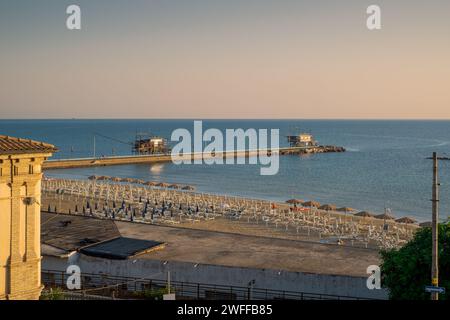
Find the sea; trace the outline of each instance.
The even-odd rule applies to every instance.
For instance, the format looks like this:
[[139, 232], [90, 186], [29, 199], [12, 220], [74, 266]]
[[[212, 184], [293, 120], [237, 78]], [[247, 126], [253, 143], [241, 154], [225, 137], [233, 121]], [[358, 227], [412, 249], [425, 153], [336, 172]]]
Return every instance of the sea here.
[[[278, 174], [271, 176], [262, 176], [258, 165], [196, 165], [165, 163], [124, 165], [101, 167], [49, 170], [45, 171], [45, 176], [84, 179], [91, 175], [104, 175], [192, 185], [202, 192], [280, 201], [296, 198], [350, 207], [382, 214], [387, 207], [396, 217], [409, 216], [421, 221], [431, 221], [432, 169], [432, 160], [428, 159], [436, 151], [440, 157], [450, 157], [450, 121], [344, 120], [203, 120], [203, 129], [216, 128], [223, 132], [227, 129], [279, 129], [279, 146], [288, 146], [286, 136], [306, 132], [312, 134], [321, 145], [343, 146], [348, 150], [344, 153], [331, 153], [302, 156], [297, 155], [281, 156]], [[131, 144], [140, 132], [164, 137], [169, 140], [174, 129], [184, 128], [193, 131], [194, 120], [116, 119], [112, 120], [84, 119], [68, 119], [64, 120], [0, 120], [0, 134], [33, 139], [50, 143], [58, 147], [59, 151], [52, 159], [82, 158], [95, 156], [128, 155], [132, 152]], [[445, 220], [450, 216], [450, 161], [441, 160], [439, 164], [440, 194], [440, 219]]]

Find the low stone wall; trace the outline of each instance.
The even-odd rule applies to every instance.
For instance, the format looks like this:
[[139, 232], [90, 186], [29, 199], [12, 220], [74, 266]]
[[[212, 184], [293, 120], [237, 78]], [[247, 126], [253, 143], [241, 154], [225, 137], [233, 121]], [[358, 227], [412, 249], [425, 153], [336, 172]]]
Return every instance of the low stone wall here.
[[[82, 272], [96, 274], [105, 274], [124, 277], [147, 278], [165, 280], [169, 270], [173, 281], [245, 287], [254, 280], [254, 287], [264, 289], [344, 296], [375, 299], [388, 299], [387, 290], [369, 290], [366, 285], [367, 278], [361, 277], [294, 272], [276, 270], [244, 268], [215, 265], [196, 264], [187, 262], [171, 261], [166, 262], [157, 260], [140, 259], [114, 260], [92, 257], [80, 254], [71, 257], [71, 264], [76, 264], [80, 267]], [[44, 257], [42, 269], [64, 271], [68, 262], [54, 257]]]

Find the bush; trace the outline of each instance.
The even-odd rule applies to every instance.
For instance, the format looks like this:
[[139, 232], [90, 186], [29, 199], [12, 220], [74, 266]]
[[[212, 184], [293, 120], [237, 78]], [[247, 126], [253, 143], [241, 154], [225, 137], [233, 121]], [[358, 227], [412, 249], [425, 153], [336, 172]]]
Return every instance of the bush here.
[[60, 288], [50, 288], [50, 290], [48, 291], [43, 291], [40, 297], [40, 300], [64, 300], [65, 298], [65, 296], [63, 290]]
[[[396, 249], [381, 251], [382, 265], [381, 264], [382, 286], [388, 288], [390, 299], [397, 300], [430, 300], [430, 293], [425, 292], [425, 286], [431, 285], [431, 270], [432, 258], [431, 254], [432, 246], [432, 235], [431, 228], [423, 228], [418, 230], [413, 239], [400, 249]], [[450, 288], [450, 224], [439, 224], [439, 249], [438, 253], [439, 257], [439, 286], [447, 289], [446, 294], [440, 294], [440, 300], [450, 300], [450, 295], [448, 291]]]
[[[149, 300], [161, 300], [163, 299], [163, 295], [168, 293], [168, 289], [167, 287], [165, 288], [155, 288], [147, 289], [141, 292], [135, 292], [135, 295], [137, 298]], [[175, 291], [172, 287], [171, 292], [172, 293], [176, 292]]]

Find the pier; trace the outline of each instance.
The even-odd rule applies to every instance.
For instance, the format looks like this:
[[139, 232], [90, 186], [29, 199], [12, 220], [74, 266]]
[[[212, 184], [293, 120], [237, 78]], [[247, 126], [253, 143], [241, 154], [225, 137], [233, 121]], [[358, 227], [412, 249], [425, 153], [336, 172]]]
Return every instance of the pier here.
[[[129, 155], [121, 156], [93, 157], [84, 158], [62, 159], [48, 160], [44, 162], [43, 169], [53, 169], [74, 168], [87, 167], [106, 166], [117, 165], [134, 164], [149, 163], [168, 162], [172, 161], [171, 154], [164, 154]], [[345, 152], [345, 148], [333, 146], [316, 146], [312, 147], [285, 147], [274, 150], [259, 150], [259, 152], [267, 152], [268, 155], [279, 152], [279, 155], [295, 155], [321, 153], [336, 152]], [[249, 157], [258, 155], [258, 150], [248, 150], [244, 151], [227, 151], [216, 154], [215, 156], [222, 154], [223, 158], [232, 157]], [[211, 155], [206, 153], [193, 153], [183, 156], [191, 159], [195, 159], [211, 157]]]

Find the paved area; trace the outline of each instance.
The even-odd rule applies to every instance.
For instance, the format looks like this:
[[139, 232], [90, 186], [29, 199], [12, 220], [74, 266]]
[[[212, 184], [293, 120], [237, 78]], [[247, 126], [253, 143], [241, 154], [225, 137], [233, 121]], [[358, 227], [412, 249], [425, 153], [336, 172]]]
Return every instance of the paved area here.
[[164, 249], [140, 255], [140, 259], [154, 259], [242, 267], [342, 275], [366, 276], [366, 268], [371, 265], [380, 263], [377, 250], [370, 249], [347, 247], [296, 240], [281, 239], [249, 235], [166, 226], [160, 226], [98, 219], [87, 217], [46, 213], [42, 213], [42, 243], [63, 250], [72, 251], [89, 244], [121, 236], [162, 242], [166, 244]]
[[115, 222], [122, 236], [158, 241], [167, 243], [165, 249], [141, 256], [141, 258], [156, 259], [220, 265], [305, 272], [342, 275], [366, 276], [367, 266], [380, 263], [377, 250], [347, 247], [309, 242], [244, 235], [201, 230], [197, 230], [174, 227], [147, 225], [124, 222]]

